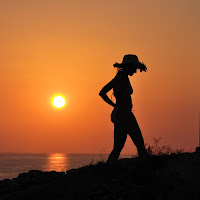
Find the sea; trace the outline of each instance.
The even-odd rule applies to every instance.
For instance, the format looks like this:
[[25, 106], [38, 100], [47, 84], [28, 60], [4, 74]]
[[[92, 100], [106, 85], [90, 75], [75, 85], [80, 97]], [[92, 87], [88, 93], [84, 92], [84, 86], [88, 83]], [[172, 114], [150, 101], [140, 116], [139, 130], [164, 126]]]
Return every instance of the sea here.
[[[87, 165], [92, 164], [94, 164], [100, 161], [104, 162], [105, 161], [107, 160], [108, 155], [106, 154], [75, 154], [55, 153], [51, 153], [47, 154], [43, 153], [39, 154], [31, 153], [0, 153], [0, 180], [16, 178], [20, 173], [27, 172], [31, 170], [52, 171], [62, 172], [62, 171], [66, 172], [67, 170], [74, 169]], [[121, 157], [119, 158], [130, 158], [136, 156], [132, 154], [124, 154], [119, 156]]]

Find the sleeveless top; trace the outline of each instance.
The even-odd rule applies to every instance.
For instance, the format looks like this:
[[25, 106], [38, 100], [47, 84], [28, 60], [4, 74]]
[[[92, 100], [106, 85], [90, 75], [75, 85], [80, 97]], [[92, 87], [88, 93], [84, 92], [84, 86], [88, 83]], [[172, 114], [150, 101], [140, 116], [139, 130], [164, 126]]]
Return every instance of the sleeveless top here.
[[130, 83], [128, 76], [123, 74], [123, 72], [118, 72], [114, 79], [112, 80], [114, 81], [113, 88], [114, 93], [113, 93], [116, 99], [116, 106], [120, 109], [127, 110], [131, 110], [132, 108], [132, 102], [131, 95], [133, 92], [133, 90]]

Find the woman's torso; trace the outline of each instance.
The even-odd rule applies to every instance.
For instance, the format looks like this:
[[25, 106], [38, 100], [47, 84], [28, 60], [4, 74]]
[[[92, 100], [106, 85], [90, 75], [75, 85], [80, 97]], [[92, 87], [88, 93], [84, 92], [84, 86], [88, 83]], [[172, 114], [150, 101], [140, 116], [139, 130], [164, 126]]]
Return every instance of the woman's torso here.
[[120, 109], [127, 110], [131, 110], [132, 108], [132, 103], [131, 94], [133, 93], [133, 89], [132, 88], [129, 80], [128, 75], [126, 75], [122, 72], [117, 72], [119, 73], [115, 76], [114, 81], [113, 89], [115, 98], [116, 98], [116, 106]]

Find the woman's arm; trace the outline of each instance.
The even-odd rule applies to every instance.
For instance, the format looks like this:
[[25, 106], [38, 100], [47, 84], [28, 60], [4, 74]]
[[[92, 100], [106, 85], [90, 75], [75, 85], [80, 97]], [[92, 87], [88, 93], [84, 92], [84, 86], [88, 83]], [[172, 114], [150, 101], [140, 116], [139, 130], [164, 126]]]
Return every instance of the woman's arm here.
[[113, 85], [114, 79], [112, 80], [107, 84], [103, 87], [99, 94], [105, 102], [114, 107], [115, 105], [109, 98], [107, 95], [107, 91], [108, 93], [113, 87]]

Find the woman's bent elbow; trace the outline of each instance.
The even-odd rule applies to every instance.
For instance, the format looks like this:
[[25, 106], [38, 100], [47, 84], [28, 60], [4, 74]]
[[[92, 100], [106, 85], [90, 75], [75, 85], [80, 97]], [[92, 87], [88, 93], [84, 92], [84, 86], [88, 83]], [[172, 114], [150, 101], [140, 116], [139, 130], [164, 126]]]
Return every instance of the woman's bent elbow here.
[[99, 96], [101, 96], [102, 97], [104, 93], [101, 91], [99, 92]]

